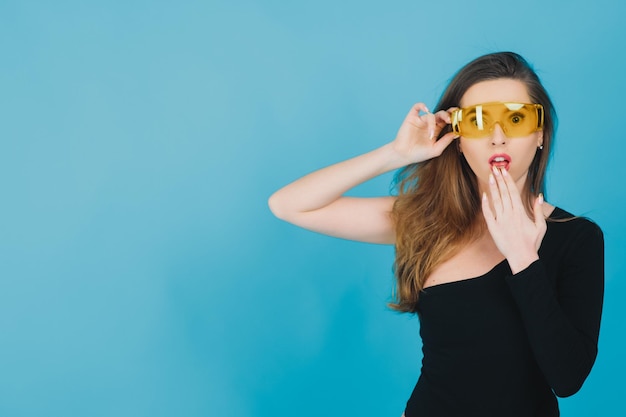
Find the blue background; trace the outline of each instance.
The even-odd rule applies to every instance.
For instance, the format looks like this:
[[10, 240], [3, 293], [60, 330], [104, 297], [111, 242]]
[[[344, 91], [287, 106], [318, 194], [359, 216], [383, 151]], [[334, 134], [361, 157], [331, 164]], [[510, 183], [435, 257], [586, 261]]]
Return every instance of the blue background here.
[[[272, 191], [312, 170], [381, 146], [392, 138], [411, 105], [419, 100], [433, 106], [452, 74], [469, 60], [488, 52], [514, 49], [533, 63], [554, 99], [561, 121], [549, 177], [548, 200], [576, 214], [590, 216], [604, 228], [606, 243], [606, 296], [599, 357], [587, 383], [576, 396], [561, 401], [563, 416], [620, 415], [624, 412], [624, 280], [626, 176], [624, 126], [626, 7], [620, 0], [503, 2], [497, 1], [245, 1], [23, 1], [0, 0], [0, 416], [399, 416], [418, 376], [421, 356], [417, 319], [386, 309], [392, 285], [393, 248], [339, 240], [304, 231], [273, 218], [265, 204]], [[388, 194], [391, 173], [355, 189], [353, 195]]]

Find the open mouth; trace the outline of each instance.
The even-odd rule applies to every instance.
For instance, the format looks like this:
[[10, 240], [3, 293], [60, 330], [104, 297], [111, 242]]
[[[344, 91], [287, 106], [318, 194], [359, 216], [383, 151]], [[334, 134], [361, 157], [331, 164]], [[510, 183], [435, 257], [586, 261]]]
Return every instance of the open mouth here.
[[489, 160], [490, 165], [499, 169], [504, 169], [508, 170], [511, 161], [511, 157], [509, 155], [505, 154], [497, 154], [492, 156]]

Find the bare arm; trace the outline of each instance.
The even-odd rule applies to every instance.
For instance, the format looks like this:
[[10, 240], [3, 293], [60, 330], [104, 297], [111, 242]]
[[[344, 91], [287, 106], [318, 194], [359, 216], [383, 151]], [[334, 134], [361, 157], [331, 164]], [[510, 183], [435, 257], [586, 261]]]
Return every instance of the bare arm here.
[[280, 189], [269, 198], [270, 209], [277, 217], [304, 228], [332, 236], [353, 240], [374, 243], [393, 244], [395, 240], [395, 232], [390, 216], [395, 197], [361, 198], [344, 197], [344, 193], [356, 186], [383, 173], [400, 168], [411, 163], [423, 161], [439, 155], [454, 138], [452, 133], [445, 135], [437, 141], [433, 139], [449, 121], [449, 113], [444, 111], [435, 114], [427, 113], [420, 116], [419, 111], [427, 112], [425, 105], [420, 103], [414, 106], [405, 119], [395, 140], [372, 151], [316, 171], [301, 178]]
[[389, 144], [375, 150], [314, 172], [301, 178], [279, 190], [270, 197], [269, 204], [271, 210], [279, 218], [307, 229], [333, 236], [353, 240], [376, 243], [394, 243], [393, 229], [390, 216], [394, 197], [358, 198], [343, 197], [344, 193], [355, 186], [381, 174], [402, 166], [394, 162], [394, 153]]

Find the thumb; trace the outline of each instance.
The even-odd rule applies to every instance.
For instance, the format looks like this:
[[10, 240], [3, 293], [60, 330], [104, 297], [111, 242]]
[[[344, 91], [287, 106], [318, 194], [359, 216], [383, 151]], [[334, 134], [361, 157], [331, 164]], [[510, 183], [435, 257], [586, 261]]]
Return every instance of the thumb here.
[[542, 241], [545, 234], [547, 230], [547, 226], [545, 218], [543, 211], [544, 198], [542, 193], [536, 198], [533, 209], [534, 213], [534, 222], [536, 227], [538, 231], [538, 239], [536, 243], [536, 249], [539, 250]]
[[458, 137], [454, 132], [449, 132], [436, 141], [437, 142], [433, 145], [438, 154], [441, 154], [445, 149], [447, 147]]
[[543, 194], [539, 194], [539, 195], [535, 200], [534, 206], [533, 208], [535, 224], [538, 226], [546, 222], [545, 221], [545, 220], [543, 212], [543, 205], [544, 199]]

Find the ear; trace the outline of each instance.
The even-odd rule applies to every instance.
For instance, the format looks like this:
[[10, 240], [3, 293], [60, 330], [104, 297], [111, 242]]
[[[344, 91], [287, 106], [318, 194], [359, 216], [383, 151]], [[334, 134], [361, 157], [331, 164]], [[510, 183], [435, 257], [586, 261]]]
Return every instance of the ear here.
[[543, 144], [543, 131], [539, 131], [538, 133], [537, 140], [537, 147], [541, 147]]

